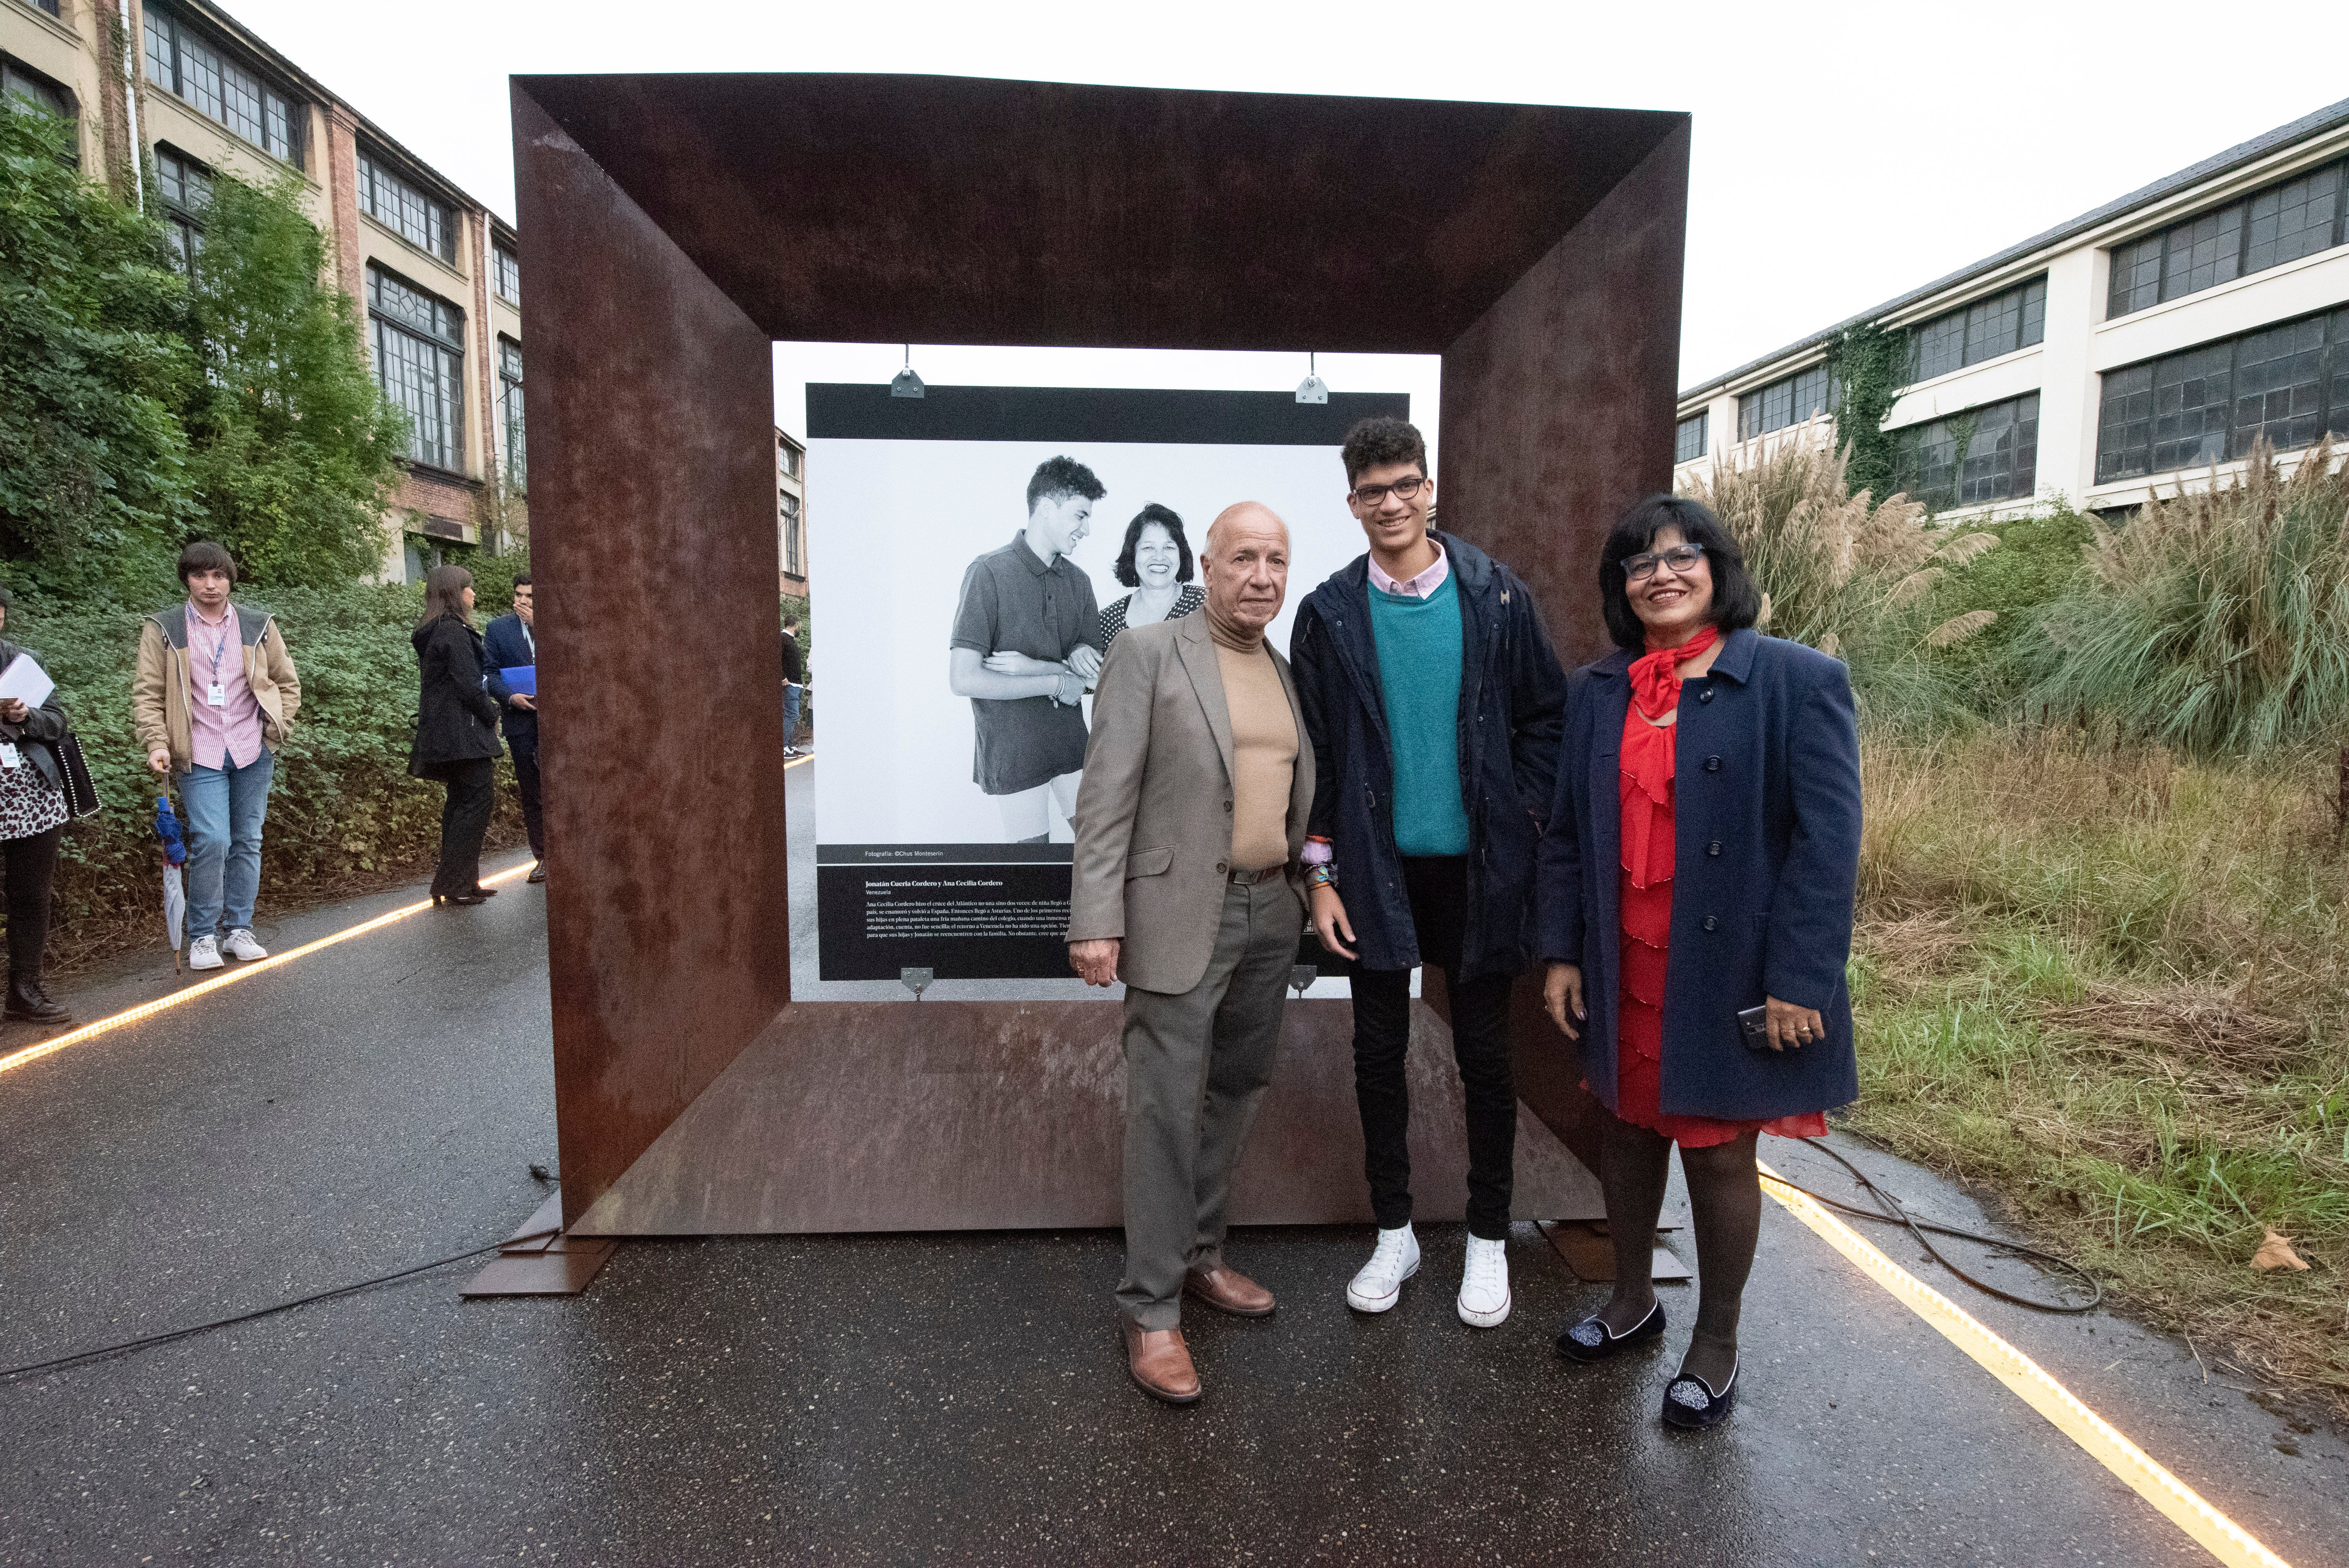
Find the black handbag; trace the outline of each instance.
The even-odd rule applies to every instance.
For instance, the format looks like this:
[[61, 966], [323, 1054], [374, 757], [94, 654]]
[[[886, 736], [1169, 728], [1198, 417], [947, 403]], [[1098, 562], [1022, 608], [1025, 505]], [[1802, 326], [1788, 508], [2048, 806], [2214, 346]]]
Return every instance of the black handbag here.
[[34, 742], [48, 746], [57, 761], [62, 789], [70, 819], [79, 819], [97, 814], [102, 807], [78, 742], [69, 730], [56, 740]]

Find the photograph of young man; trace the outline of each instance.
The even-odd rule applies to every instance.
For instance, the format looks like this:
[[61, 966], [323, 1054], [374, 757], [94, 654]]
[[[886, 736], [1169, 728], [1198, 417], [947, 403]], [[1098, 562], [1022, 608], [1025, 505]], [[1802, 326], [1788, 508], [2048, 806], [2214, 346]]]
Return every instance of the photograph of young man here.
[[1074, 810], [1088, 737], [1081, 700], [1101, 667], [1102, 645], [1098, 606], [1089, 575], [1069, 557], [1088, 534], [1092, 511], [1107, 492], [1091, 469], [1063, 455], [1040, 464], [1027, 486], [1027, 522], [1011, 542], [972, 561], [963, 578], [950, 642], [949, 687], [971, 702], [975, 731], [974, 781], [998, 802], [1007, 842], [1048, 842], [1054, 808], [1064, 820]]

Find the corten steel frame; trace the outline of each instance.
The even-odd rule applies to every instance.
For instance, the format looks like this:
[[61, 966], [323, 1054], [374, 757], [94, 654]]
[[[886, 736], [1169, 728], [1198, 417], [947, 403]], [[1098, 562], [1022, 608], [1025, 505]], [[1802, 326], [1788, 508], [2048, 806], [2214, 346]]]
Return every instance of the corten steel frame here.
[[[771, 349], [772, 340], [1402, 352], [1442, 355], [1442, 518], [1526, 578], [1569, 665], [1602, 650], [1594, 562], [1609, 521], [1671, 473], [1689, 125], [1684, 114], [1122, 88], [931, 77], [774, 75], [515, 78], [512, 88], [523, 270], [529, 283], [533, 557], [551, 710], [542, 747], [557, 874], [547, 892], [564, 1218], [593, 1234], [1115, 1224], [1123, 1079], [1113, 1003], [792, 1003], [778, 688]], [[1235, 1219], [1262, 1222], [1366, 1218], [1345, 1003], [1291, 1004], [1279, 1070], [1236, 1183]], [[1520, 1217], [1595, 1212], [1590, 1180], [1559, 1144], [1588, 1149], [1578, 1068], [1537, 1010], [1522, 985]], [[1456, 1216], [1465, 1155], [1442, 1024], [1423, 1012], [1413, 1046], [1415, 1174], [1423, 1218]], [[829, 526], [833, 549], [855, 547], [846, 518]]]

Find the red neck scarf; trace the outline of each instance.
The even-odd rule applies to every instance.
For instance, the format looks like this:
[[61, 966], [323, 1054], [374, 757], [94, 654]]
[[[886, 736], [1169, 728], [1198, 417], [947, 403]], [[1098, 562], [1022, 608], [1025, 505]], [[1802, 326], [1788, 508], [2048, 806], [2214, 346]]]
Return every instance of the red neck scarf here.
[[1661, 728], [1653, 722], [1677, 711], [1682, 685], [1679, 666], [1703, 655], [1720, 640], [1719, 628], [1708, 625], [1682, 645], [1652, 649], [1629, 665], [1632, 706], [1622, 735], [1620, 797], [1623, 864], [1636, 886], [1644, 887], [1670, 879], [1672, 870], [1671, 821], [1677, 723]]

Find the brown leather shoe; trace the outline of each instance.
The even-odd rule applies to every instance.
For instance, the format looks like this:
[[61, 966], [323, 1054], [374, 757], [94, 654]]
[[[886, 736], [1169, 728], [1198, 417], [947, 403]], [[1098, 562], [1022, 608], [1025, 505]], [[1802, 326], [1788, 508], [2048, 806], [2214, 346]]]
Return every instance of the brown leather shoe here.
[[1229, 1267], [1220, 1266], [1208, 1271], [1192, 1271], [1186, 1274], [1184, 1293], [1227, 1314], [1247, 1317], [1259, 1317], [1272, 1315], [1277, 1305], [1272, 1293]]
[[1201, 1396], [1201, 1387], [1179, 1327], [1166, 1330], [1146, 1330], [1121, 1312], [1119, 1317], [1132, 1377], [1145, 1392], [1164, 1401], [1177, 1405], [1195, 1402]]

